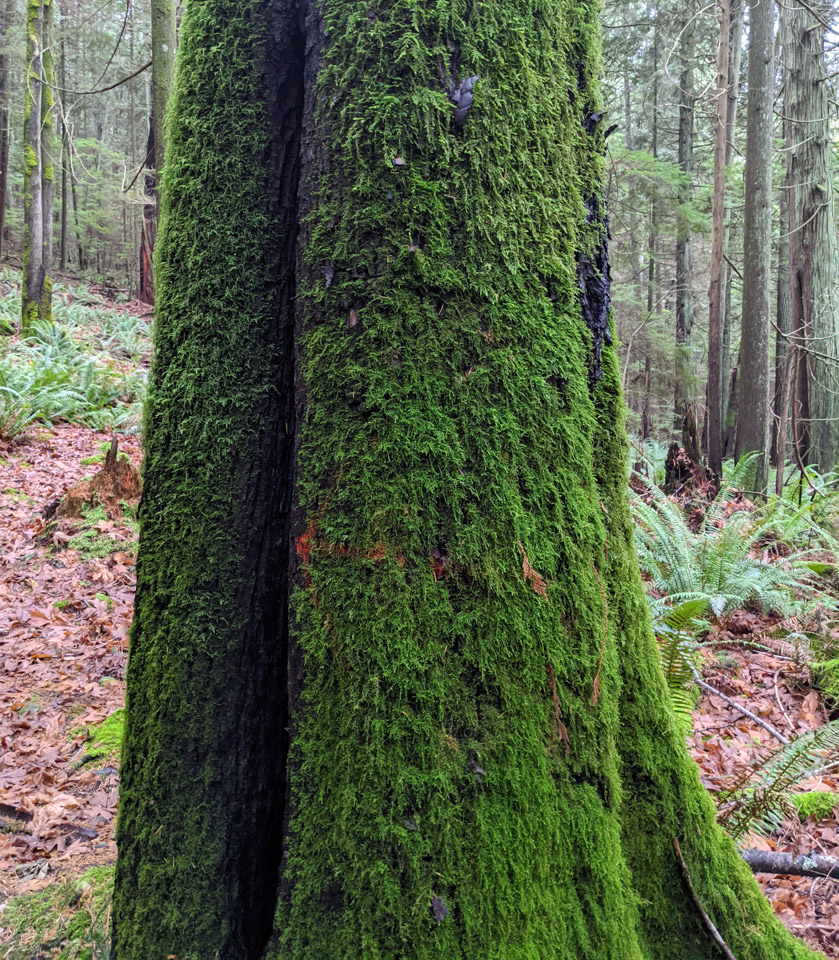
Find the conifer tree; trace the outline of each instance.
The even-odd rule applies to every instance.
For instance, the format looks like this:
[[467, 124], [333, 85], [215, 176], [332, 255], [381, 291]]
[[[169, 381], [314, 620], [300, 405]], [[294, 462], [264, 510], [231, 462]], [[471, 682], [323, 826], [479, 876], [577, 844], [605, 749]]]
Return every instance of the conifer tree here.
[[52, 22], [52, 0], [27, 0], [27, 67], [24, 100], [24, 227], [22, 293], [22, 326], [25, 333], [36, 320], [51, 318], [53, 222], [52, 213], [54, 195], [52, 145], [53, 76], [50, 37]]
[[329, 0], [207, 0], [187, 6], [169, 130], [160, 240], [155, 359], [147, 415], [147, 460], [121, 789], [114, 919], [115, 960], [246, 958], [284, 960], [567, 960], [707, 960], [718, 948], [697, 901], [739, 960], [787, 960], [811, 956], [781, 926], [714, 816], [669, 704], [637, 568], [625, 495], [623, 410], [610, 318], [597, 22], [594, 0], [511, 0], [495, 3]]

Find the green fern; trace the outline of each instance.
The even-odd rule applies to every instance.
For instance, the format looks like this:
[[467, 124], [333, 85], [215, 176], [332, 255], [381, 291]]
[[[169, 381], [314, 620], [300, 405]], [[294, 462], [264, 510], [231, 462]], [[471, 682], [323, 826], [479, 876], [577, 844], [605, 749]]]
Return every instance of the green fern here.
[[693, 667], [699, 645], [694, 638], [695, 634], [706, 625], [701, 617], [706, 607], [703, 600], [690, 600], [674, 608], [662, 599], [652, 599], [650, 604], [654, 628], [660, 646], [661, 664], [675, 712], [686, 731], [690, 729], [695, 704]]
[[[752, 607], [786, 616], [802, 613], [812, 606], [816, 595], [815, 575], [808, 565], [813, 550], [799, 546], [808, 536], [823, 545], [825, 536], [813, 523], [806, 509], [782, 510], [772, 503], [766, 509], [730, 511], [730, 505], [737, 496], [736, 487], [726, 484], [701, 518], [695, 531], [691, 529], [685, 513], [656, 486], [641, 478], [646, 490], [646, 498], [631, 493], [632, 508], [636, 519], [636, 540], [640, 564], [658, 593], [665, 596], [673, 607], [693, 600], [705, 603], [702, 615], [711, 614], [718, 619], [735, 609]], [[786, 545], [790, 554], [773, 562], [766, 555], [766, 543]], [[742, 462], [734, 472], [733, 482], [742, 468]]]
[[809, 731], [786, 745], [782, 745], [741, 778], [735, 786], [720, 795], [718, 818], [728, 833], [736, 840], [750, 833], [767, 835], [796, 813], [788, 798], [794, 787], [811, 776], [817, 770], [839, 759], [839, 721], [833, 721], [818, 729]]

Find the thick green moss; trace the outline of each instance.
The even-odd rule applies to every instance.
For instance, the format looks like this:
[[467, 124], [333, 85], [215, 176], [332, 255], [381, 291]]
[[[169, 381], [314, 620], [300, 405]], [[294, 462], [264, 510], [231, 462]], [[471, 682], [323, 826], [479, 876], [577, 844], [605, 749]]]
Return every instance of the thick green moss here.
[[34, 956], [48, 955], [61, 960], [105, 960], [109, 957], [108, 940], [108, 926], [113, 883], [113, 867], [93, 867], [74, 879], [57, 881], [43, 890], [6, 901], [2, 915], [4, 960], [30, 960]]
[[[435, 0], [323, 0], [308, 11], [305, 66], [295, 21], [271, 24], [268, 16], [295, 4], [207, 0], [187, 7], [164, 180], [167, 209], [159, 246], [156, 351], [147, 416], [147, 458], [118, 833], [120, 852], [114, 909], [116, 959], [258, 957], [260, 938], [244, 943], [248, 881], [273, 905], [281, 844], [288, 843], [272, 957], [291, 960], [704, 960], [717, 952], [682, 878], [672, 844], [678, 838], [697, 891], [739, 960], [788, 960], [810, 955], [781, 928], [730, 842], [724, 839], [673, 718], [642, 594], [625, 496], [623, 411], [614, 346], [582, 306], [578, 270], [602, 256], [605, 226], [597, 208], [602, 176], [596, 4], [587, 0]], [[297, 169], [273, 166], [281, 143], [296, 156], [301, 104], [266, 81], [266, 76], [317, 76], [304, 118], [301, 257], [296, 258], [296, 218], [281, 220], [270, 199], [297, 187]], [[277, 669], [286, 654], [283, 624], [258, 618], [283, 607], [288, 544], [280, 519], [298, 497], [303, 518], [294, 533], [299, 577], [287, 679]], [[288, 372], [290, 296], [298, 303], [299, 399], [305, 401], [295, 492], [286, 460], [295, 423]], [[292, 705], [291, 813], [283, 838], [284, 760], [276, 708], [289, 693]], [[460, 125], [448, 92], [458, 81], [475, 75], [474, 104]]]
[[[605, 229], [594, 202], [601, 190], [596, 3], [547, 0], [478, 4], [324, 0], [325, 46], [318, 84], [316, 127], [321, 150], [311, 167], [316, 201], [304, 234], [303, 347], [307, 416], [301, 429], [300, 494], [309, 524], [298, 540], [303, 582], [295, 603], [304, 680], [293, 748], [293, 814], [277, 956], [283, 960], [479, 960], [708, 958], [716, 951], [680, 874], [672, 840], [678, 837], [697, 888], [738, 958], [790, 958], [810, 955], [781, 928], [732, 846], [715, 826], [714, 811], [676, 728], [652, 637], [632, 546], [625, 496], [625, 444], [614, 347], [605, 342], [600, 372], [581, 311], [576, 260], [597, 255]], [[452, 78], [480, 76], [464, 129], [456, 127], [446, 89]]]
[[[118, 863], [114, 904], [114, 956], [119, 960], [161, 960], [166, 957], [237, 960], [258, 955], [271, 933], [282, 831], [284, 702], [278, 691], [284, 647], [286, 593], [279, 570], [287, 550], [289, 495], [275, 490], [290, 470], [293, 421], [290, 342], [293, 323], [293, 286], [286, 281], [294, 251], [297, 147], [293, 110], [299, 112], [299, 72], [291, 51], [274, 51], [289, 33], [277, 3], [260, 0], [215, 0], [187, 7], [182, 30], [181, 57], [168, 124], [169, 138], [163, 185], [163, 218], [156, 248], [155, 354], [145, 415], [146, 449], [135, 615], [127, 680], [127, 718], [121, 770]], [[288, 135], [276, 113], [283, 105], [291, 112]], [[290, 93], [281, 81], [288, 70]]]
[[790, 795], [789, 800], [798, 811], [800, 819], [805, 820], [810, 817], [817, 819], [826, 819], [835, 817], [835, 809], [839, 806], [839, 795], [831, 791], [815, 791]]
[[811, 664], [810, 669], [815, 685], [823, 691], [833, 711], [839, 706], [839, 659], [829, 659]]

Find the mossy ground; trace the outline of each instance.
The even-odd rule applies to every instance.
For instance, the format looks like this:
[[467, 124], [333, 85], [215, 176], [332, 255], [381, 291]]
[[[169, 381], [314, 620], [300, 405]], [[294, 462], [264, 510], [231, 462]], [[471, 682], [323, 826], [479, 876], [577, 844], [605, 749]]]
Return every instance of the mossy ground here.
[[836, 809], [839, 805], [839, 795], [832, 791], [813, 791], [799, 794], [791, 794], [789, 798], [790, 802], [797, 810], [800, 818], [804, 820], [810, 817], [817, 819], [823, 819], [834, 818]]
[[[120, 523], [128, 528], [133, 535], [129, 540], [112, 539], [97, 526], [108, 521], [104, 507], [100, 505], [83, 509], [81, 521], [74, 526], [73, 534], [65, 545], [71, 549], [77, 550], [84, 559], [88, 560], [106, 557], [115, 552], [122, 551], [129, 553], [136, 553], [139, 527], [136, 517], [136, 507], [123, 502]], [[52, 528], [48, 528], [47, 534], [51, 534]]]
[[75, 728], [70, 731], [70, 735], [74, 737], [84, 732], [89, 745], [78, 763], [87, 763], [103, 759], [107, 759], [117, 764], [123, 741], [125, 713], [124, 709], [119, 709], [97, 724], [92, 725], [86, 728]]
[[108, 929], [113, 882], [113, 867], [94, 867], [75, 879], [60, 881], [39, 892], [28, 894], [7, 902], [0, 909], [0, 951], [5, 960], [31, 960], [35, 957], [53, 960], [109, 960], [111, 954]]
[[839, 658], [820, 661], [811, 665], [811, 672], [816, 686], [823, 691], [829, 709], [833, 712], [839, 711]]

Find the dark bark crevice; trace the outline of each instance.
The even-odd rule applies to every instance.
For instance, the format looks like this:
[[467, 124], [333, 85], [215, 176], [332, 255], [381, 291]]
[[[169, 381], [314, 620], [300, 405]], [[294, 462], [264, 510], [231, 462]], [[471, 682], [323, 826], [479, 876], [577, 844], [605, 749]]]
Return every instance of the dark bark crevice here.
[[610, 269], [608, 251], [608, 240], [609, 236], [608, 217], [601, 209], [601, 201], [594, 195], [586, 201], [587, 222], [597, 224], [602, 230], [601, 241], [593, 253], [582, 253], [578, 256], [577, 270], [583, 319], [591, 332], [593, 339], [589, 375], [589, 384], [593, 384], [602, 378], [601, 359], [603, 345], [612, 345], [612, 335], [609, 327], [610, 313]]
[[[250, 646], [242, 646], [240, 677], [257, 680], [243, 696], [242, 721], [248, 728], [234, 738], [244, 748], [239, 764], [242, 811], [237, 834], [230, 846], [231, 865], [240, 879], [239, 903], [232, 915], [241, 925], [246, 957], [261, 957], [272, 932], [276, 907], [287, 795], [286, 768], [289, 744], [288, 664], [291, 543], [296, 430], [295, 315], [298, 255], [298, 198], [303, 100], [304, 36], [300, 2], [294, 1], [266, 4], [261, 15], [271, 19], [265, 56], [268, 130], [272, 133], [265, 164], [271, 219], [283, 240], [264, 293], [276, 304], [275, 327], [269, 335], [275, 347], [274, 388], [264, 411], [257, 414], [259, 422], [272, 425], [264, 462], [242, 464], [248, 473], [243, 502], [252, 505], [251, 530], [258, 533], [248, 545], [253, 554], [244, 559], [251, 571], [250, 596], [242, 597], [242, 605], [262, 621], [262, 637]], [[265, 774], [256, 781], [253, 776], [254, 765]]]

